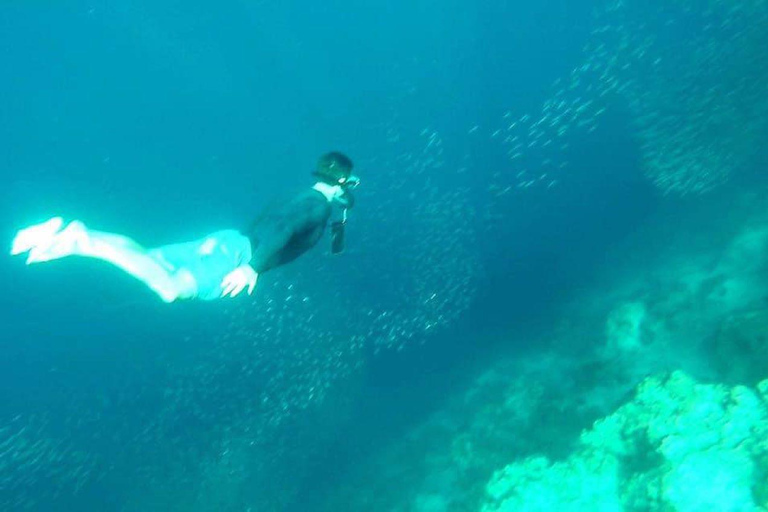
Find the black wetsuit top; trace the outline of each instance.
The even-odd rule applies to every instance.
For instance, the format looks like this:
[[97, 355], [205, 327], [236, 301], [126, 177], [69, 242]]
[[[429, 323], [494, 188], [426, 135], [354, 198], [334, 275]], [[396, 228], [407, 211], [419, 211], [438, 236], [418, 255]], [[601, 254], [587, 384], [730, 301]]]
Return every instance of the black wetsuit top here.
[[332, 211], [331, 204], [323, 194], [313, 189], [304, 192], [287, 202], [268, 209], [251, 226], [245, 234], [250, 239], [252, 250], [251, 266], [259, 274], [278, 266], [292, 261], [315, 245], [322, 236]]

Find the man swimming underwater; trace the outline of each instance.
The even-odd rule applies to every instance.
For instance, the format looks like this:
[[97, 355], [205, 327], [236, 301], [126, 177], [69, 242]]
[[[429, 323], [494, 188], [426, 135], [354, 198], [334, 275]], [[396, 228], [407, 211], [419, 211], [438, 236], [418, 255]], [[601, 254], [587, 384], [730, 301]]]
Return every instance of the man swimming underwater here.
[[[342, 208], [342, 220], [333, 223], [334, 236], [342, 236], [347, 210], [354, 206], [354, 198], [349, 191], [359, 185], [359, 179], [352, 174], [353, 162], [340, 152], [330, 152], [321, 157], [313, 174], [318, 180], [312, 188], [263, 213], [244, 234], [232, 229], [215, 232], [199, 240], [147, 249], [126, 236], [92, 230], [79, 221], [72, 221], [65, 226], [60, 216], [18, 231], [12, 243], [11, 255], [28, 253], [26, 263], [31, 264], [77, 255], [107, 261], [142, 281], [166, 303], [186, 299], [211, 300], [226, 296], [235, 297], [247, 288], [249, 295], [253, 292], [259, 276], [268, 270], [292, 261], [310, 249], [319, 241], [332, 214], [332, 204]], [[334, 253], [342, 248], [335, 242]]]

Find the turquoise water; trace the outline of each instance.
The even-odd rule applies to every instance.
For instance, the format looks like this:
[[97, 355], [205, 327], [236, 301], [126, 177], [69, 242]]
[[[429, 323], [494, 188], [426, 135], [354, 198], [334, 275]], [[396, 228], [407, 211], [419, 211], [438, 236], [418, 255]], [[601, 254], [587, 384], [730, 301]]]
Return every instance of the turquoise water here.
[[768, 6], [760, 0], [657, 2], [420, 2], [231, 2], [216, 6], [192, 2], [11, 4], [0, 7], [3, 79], [0, 84], [1, 229], [10, 245], [15, 229], [57, 215], [130, 236], [150, 246], [198, 238], [214, 230], [246, 227], [271, 200], [312, 185], [309, 174], [318, 155], [333, 148], [351, 155], [362, 181], [348, 225], [346, 253], [332, 257], [328, 239], [298, 261], [261, 277], [255, 295], [221, 302], [164, 304], [131, 277], [95, 261], [69, 259], [25, 267], [23, 260], [4, 257], [0, 373], [0, 510], [255, 511], [764, 510], [768, 505], [766, 297], [768, 236], [765, 163]]

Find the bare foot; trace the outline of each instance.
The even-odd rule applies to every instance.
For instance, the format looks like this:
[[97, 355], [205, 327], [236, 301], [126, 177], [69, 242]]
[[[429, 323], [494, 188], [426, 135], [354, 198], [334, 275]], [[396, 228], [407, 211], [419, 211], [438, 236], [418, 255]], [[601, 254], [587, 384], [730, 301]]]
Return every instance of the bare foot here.
[[33, 225], [22, 230], [18, 231], [12, 242], [11, 255], [18, 255], [39, 247], [44, 247], [52, 243], [54, 237], [60, 230], [63, 225], [63, 219], [60, 217], [54, 217], [42, 223]]
[[87, 231], [83, 223], [79, 221], [72, 221], [62, 230], [55, 233], [43, 243], [37, 245], [30, 250], [26, 263], [29, 264], [53, 260], [78, 253], [88, 241], [88, 236]]

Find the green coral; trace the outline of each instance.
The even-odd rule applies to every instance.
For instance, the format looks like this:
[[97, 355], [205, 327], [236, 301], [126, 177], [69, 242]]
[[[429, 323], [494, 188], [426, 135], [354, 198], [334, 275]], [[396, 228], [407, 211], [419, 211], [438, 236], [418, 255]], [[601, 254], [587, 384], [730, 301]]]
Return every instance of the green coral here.
[[762, 487], [768, 467], [768, 412], [766, 406], [767, 381], [760, 382], [757, 392], [747, 387], [700, 384], [681, 372], [675, 372], [665, 378], [647, 378], [638, 388], [635, 398], [582, 433], [578, 448], [565, 460], [553, 463], [544, 457], [532, 457], [509, 465], [494, 474], [486, 488], [488, 500], [481, 510], [488, 512], [554, 510], [627, 511], [636, 510], [705, 511], [711, 510], [741, 512], [767, 510], [768, 503], [757, 503], [766, 492]]

